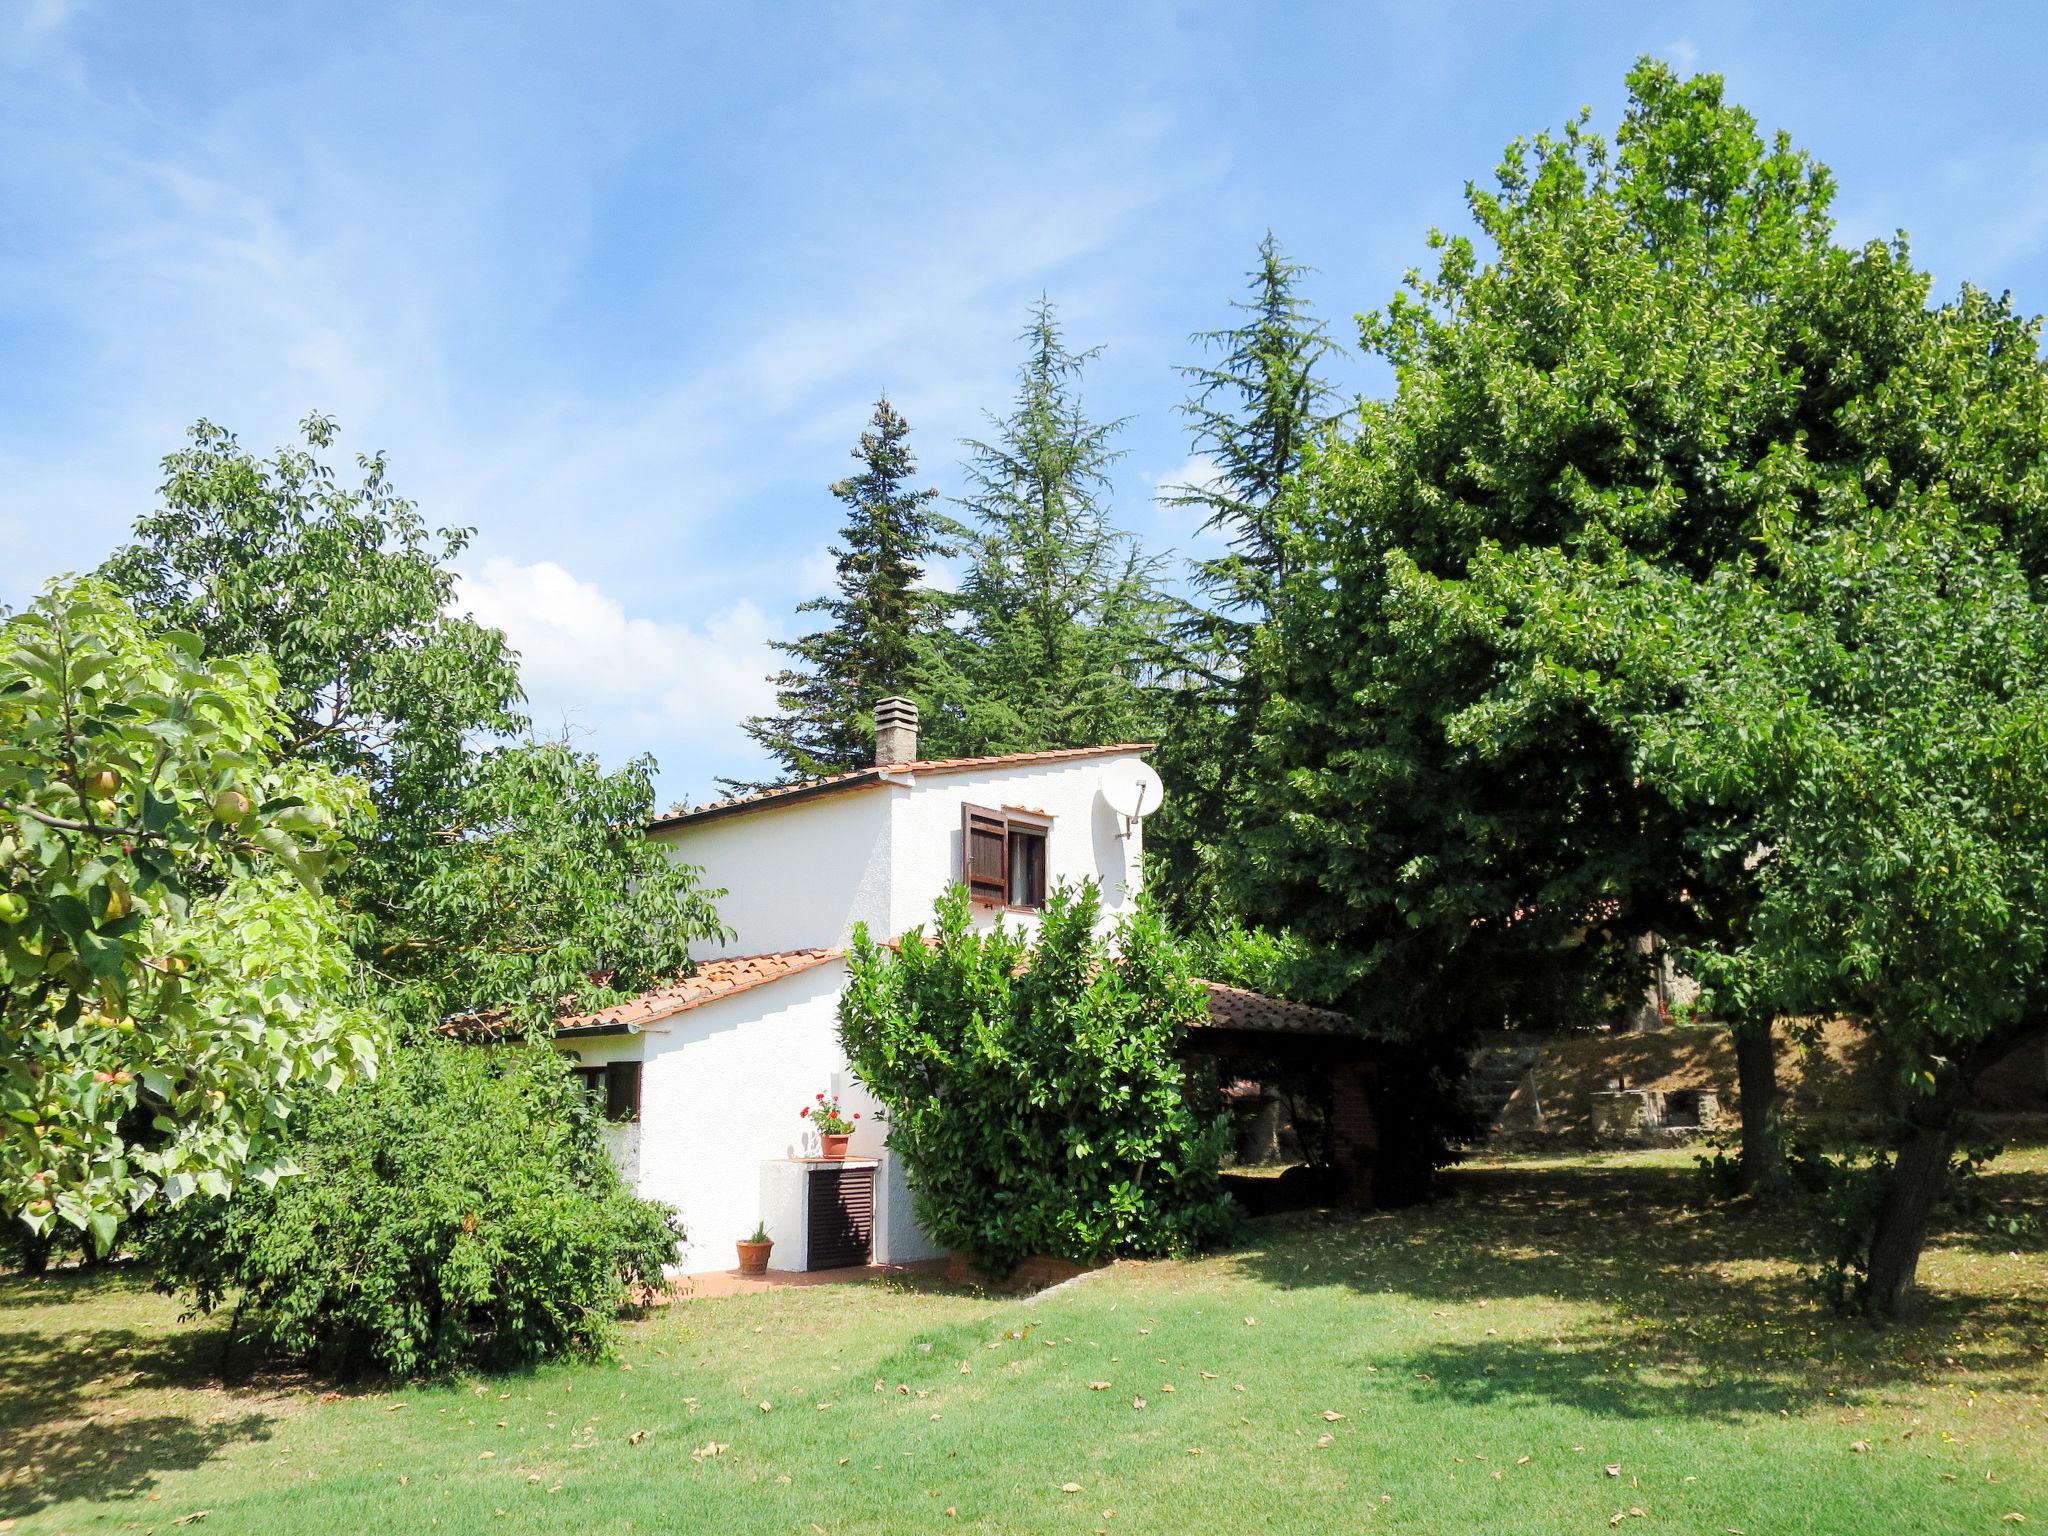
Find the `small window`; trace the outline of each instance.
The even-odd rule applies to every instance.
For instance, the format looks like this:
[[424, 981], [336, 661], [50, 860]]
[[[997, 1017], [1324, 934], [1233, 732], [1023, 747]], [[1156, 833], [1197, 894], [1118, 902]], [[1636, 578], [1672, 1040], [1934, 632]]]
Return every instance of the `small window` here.
[[975, 902], [1018, 909], [1036, 909], [1043, 906], [1047, 888], [1049, 820], [1040, 814], [1021, 811], [1014, 813], [969, 805], [963, 807], [962, 834], [962, 880]]
[[1008, 902], [1011, 907], [1037, 909], [1045, 903], [1047, 836], [1042, 828], [1029, 828], [1013, 823], [1008, 830], [1007, 844], [1008, 864]]
[[606, 1119], [614, 1123], [638, 1122], [641, 1110], [641, 1063], [637, 1061], [621, 1061], [599, 1066], [576, 1068], [575, 1074], [593, 1100], [601, 1104]]

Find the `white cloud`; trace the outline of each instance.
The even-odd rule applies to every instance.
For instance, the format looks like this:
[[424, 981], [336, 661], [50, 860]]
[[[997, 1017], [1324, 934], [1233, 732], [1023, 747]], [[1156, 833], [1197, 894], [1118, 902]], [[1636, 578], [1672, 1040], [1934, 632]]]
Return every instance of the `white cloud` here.
[[549, 560], [526, 564], [497, 556], [460, 580], [457, 602], [479, 620], [504, 630], [521, 659], [521, 671], [536, 724], [544, 733], [558, 720], [593, 734], [596, 748], [609, 761], [684, 740], [697, 752], [743, 773], [758, 765], [759, 752], [738, 728], [740, 721], [773, 705], [773, 689], [766, 680], [778, 659], [769, 644], [777, 628], [753, 602], [743, 599], [697, 623], [632, 615], [600, 588]]

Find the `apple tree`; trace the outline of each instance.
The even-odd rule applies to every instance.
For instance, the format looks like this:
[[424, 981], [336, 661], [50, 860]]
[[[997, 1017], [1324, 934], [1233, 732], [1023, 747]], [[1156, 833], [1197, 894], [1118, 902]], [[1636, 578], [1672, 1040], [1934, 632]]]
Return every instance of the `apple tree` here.
[[285, 1172], [278, 1136], [306, 1088], [331, 1090], [377, 1062], [370, 1016], [354, 996], [349, 949], [319, 881], [367, 810], [356, 782], [315, 766], [280, 762], [276, 672], [264, 657], [207, 657], [195, 634], [150, 634], [108, 585], [70, 580], [53, 583], [24, 610], [0, 620], [0, 1206], [40, 1234], [65, 1222], [105, 1251], [125, 1216], [147, 1204]]

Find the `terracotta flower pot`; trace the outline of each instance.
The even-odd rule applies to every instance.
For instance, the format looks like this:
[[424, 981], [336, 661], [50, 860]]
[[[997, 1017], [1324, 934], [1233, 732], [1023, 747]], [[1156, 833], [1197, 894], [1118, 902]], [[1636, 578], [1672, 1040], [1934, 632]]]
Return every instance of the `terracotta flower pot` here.
[[773, 1244], [771, 1240], [762, 1242], [737, 1241], [736, 1245], [739, 1263], [739, 1272], [744, 1276], [760, 1276], [766, 1273]]
[[821, 1134], [823, 1158], [837, 1160], [846, 1158], [851, 1133], [845, 1134]]

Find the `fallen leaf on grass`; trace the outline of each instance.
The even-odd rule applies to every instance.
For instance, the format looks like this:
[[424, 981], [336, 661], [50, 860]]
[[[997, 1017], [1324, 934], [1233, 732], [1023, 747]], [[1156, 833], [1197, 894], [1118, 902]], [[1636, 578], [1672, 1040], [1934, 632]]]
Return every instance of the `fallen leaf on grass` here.
[[1622, 1470], [1621, 1464], [1607, 1464], [1604, 1468], [1605, 1474], [1611, 1477], [1620, 1477]]
[[1204, 1371], [1199, 1373], [1202, 1380], [1213, 1380], [1217, 1379], [1217, 1374]]
[[722, 1454], [730, 1449], [729, 1444], [712, 1441], [692, 1452], [692, 1459], [700, 1462]]
[[1170, 1384], [1163, 1384], [1160, 1389], [1164, 1393], [1171, 1394], [1175, 1392], [1175, 1388]]
[[628, 1436], [629, 1444], [637, 1445], [641, 1443], [647, 1438], [649, 1431], [644, 1428], [633, 1432]]
[[1110, 1381], [1092, 1381], [1087, 1384], [1091, 1390], [1099, 1391], [1108, 1389], [1112, 1384]]
[[1334, 1442], [1334, 1436], [1326, 1433], [1318, 1437], [1316, 1444], [1318, 1448], [1326, 1448]]
[[170, 1522], [175, 1526], [183, 1526], [197, 1523], [207, 1518], [211, 1513], [210, 1509], [200, 1509], [178, 1518]]
[[850, 1457], [842, 1457], [838, 1459], [837, 1465], [844, 1467], [850, 1463]]
[[1061, 1485], [1061, 1491], [1067, 1493], [1077, 1493], [1082, 1491], [1082, 1485], [1076, 1482], [1068, 1482]]
[[1246, 1316], [1243, 1320], [1245, 1326], [1256, 1326], [1256, 1318], [1251, 1316]]
[[1860, 1439], [1853, 1442], [1849, 1448], [1852, 1453], [1869, 1453], [1872, 1449], [1870, 1442]]
[[1133, 1398], [1133, 1409], [1140, 1410], [1146, 1408], [1147, 1404], [1145, 1399], [1141, 1396]]
[[1333, 1410], [1324, 1410], [1321, 1417], [1328, 1422], [1338, 1422], [1344, 1420], [1345, 1415], [1340, 1412]]
[[763, 1400], [758, 1405], [759, 1411], [766, 1413], [772, 1411], [773, 1405], [771, 1401]]
[[494, 1459], [497, 1453], [491, 1450], [487, 1450], [480, 1453], [479, 1459]]
[[2016, 1523], [2026, 1523], [2026, 1518], [2023, 1513], [2015, 1511], [2008, 1513], [2001, 1517], [2003, 1522]]

